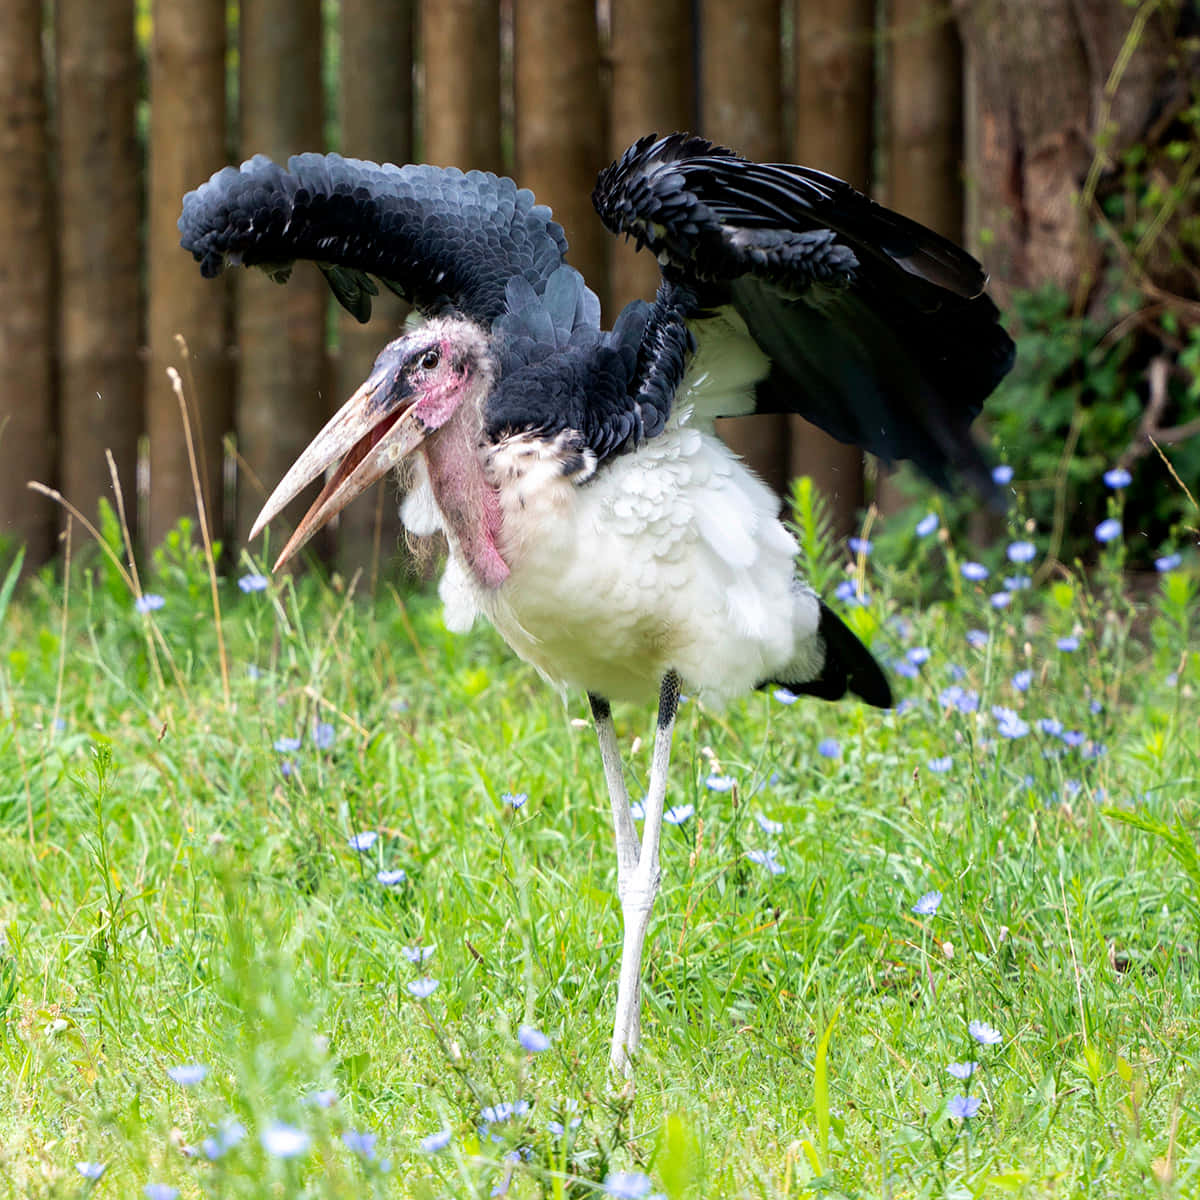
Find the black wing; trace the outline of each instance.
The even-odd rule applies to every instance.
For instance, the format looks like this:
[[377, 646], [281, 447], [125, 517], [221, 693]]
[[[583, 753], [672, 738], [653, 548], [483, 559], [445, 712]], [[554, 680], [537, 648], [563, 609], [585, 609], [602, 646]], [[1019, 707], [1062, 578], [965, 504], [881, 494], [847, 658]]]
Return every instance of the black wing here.
[[217, 275], [225, 265], [259, 266], [279, 282], [285, 282], [296, 259], [316, 261], [341, 304], [361, 322], [369, 318], [376, 276], [427, 315], [454, 311], [488, 325], [506, 311], [506, 289], [513, 277], [522, 277], [539, 296], [568, 249], [562, 229], [527, 189], [518, 189], [512, 180], [480, 172], [419, 165], [382, 165], [330, 155], [306, 154], [290, 158], [286, 170], [260, 154], [238, 167], [225, 167], [184, 198], [179, 225], [182, 246], [193, 253], [206, 277]]
[[[887, 461], [909, 458], [934, 481], [946, 487], [952, 474], [962, 474], [986, 492], [992, 486], [985, 462], [967, 431], [985, 399], [1012, 365], [1014, 349], [993, 302], [982, 292], [987, 279], [977, 260], [940, 235], [876, 204], [840, 180], [801, 166], [753, 163], [697, 137], [643, 138], [601, 174], [592, 200], [609, 230], [630, 235], [657, 255], [665, 281], [647, 327], [656, 340], [645, 354], [643, 389], [661, 402], [680, 380], [662, 377], [657, 365], [661, 347], [679, 347], [671, 323], [682, 319], [702, 346], [709, 318], [719, 317], [724, 337], [740, 329], [766, 358], [754, 392], [754, 412], [798, 412], [840, 440], [858, 444]], [[670, 353], [667, 365], [677, 372], [678, 352]], [[748, 412], [734, 404], [724, 416]]]

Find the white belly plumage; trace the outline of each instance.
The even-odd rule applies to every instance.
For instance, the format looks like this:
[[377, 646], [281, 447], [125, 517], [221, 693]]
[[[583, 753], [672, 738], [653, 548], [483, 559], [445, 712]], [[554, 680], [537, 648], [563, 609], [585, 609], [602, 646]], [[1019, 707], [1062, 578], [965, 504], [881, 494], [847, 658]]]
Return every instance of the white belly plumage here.
[[[818, 675], [825, 652], [817, 633], [819, 610], [815, 594], [794, 582], [795, 542], [778, 520], [778, 497], [715, 437], [688, 426], [686, 408], [663, 432], [635, 451], [611, 459], [581, 485], [562, 473], [563, 452], [533, 436], [509, 438], [493, 450], [487, 469], [500, 495], [502, 522], [498, 547], [512, 574], [498, 589], [485, 589], [470, 576], [453, 544], [440, 589], [451, 629], [467, 629], [479, 612], [486, 616], [516, 653], [557, 686], [580, 688], [608, 699], [644, 701], [656, 698], [662, 675], [674, 668], [691, 694], [718, 705], [775, 676], [800, 681]], [[421, 470], [401, 510], [406, 526], [420, 535], [442, 525], [427, 478]]]

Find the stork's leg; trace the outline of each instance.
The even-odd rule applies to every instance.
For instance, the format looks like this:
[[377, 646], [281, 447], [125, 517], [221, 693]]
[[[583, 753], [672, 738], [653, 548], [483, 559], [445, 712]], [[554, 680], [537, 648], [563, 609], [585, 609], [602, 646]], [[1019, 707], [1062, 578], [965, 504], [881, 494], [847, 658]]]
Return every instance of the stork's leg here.
[[[636, 864], [630, 872], [618, 866], [618, 890], [622, 910], [624, 933], [616, 1015], [609, 1064], [616, 1073], [631, 1074], [631, 1055], [640, 1043], [641, 967], [645, 939], [660, 879], [659, 852], [672, 736], [679, 700], [680, 678], [671, 670], [662, 681], [651, 770], [645, 805], [645, 821], [640, 851], [635, 848]], [[623, 836], [614, 798], [614, 818], [616, 823], [619, 855]], [[628, 820], [628, 803], [623, 809]], [[619, 757], [615, 763], [620, 774]], [[607, 729], [611, 736], [611, 718]], [[603, 733], [601, 743], [604, 757]]]
[[623, 768], [609, 702], [602, 698], [589, 694], [588, 698], [591, 707], [610, 799], [618, 860], [618, 895], [622, 893], [638, 861], [638, 841], [623, 776]]

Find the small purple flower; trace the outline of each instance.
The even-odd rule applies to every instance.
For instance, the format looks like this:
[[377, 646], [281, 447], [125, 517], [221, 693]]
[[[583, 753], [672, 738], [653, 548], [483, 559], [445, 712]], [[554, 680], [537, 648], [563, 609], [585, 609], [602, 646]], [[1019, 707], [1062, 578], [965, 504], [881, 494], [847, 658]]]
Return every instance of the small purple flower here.
[[931, 916], [936, 914], [943, 897], [942, 891], [933, 890], [922, 895], [912, 907], [911, 911], [915, 914], [923, 916]]
[[968, 1061], [966, 1062], [957, 1062], [948, 1064], [946, 1069], [954, 1078], [964, 1081], [972, 1077], [979, 1067], [979, 1063], [974, 1061]]
[[419, 1144], [419, 1149], [425, 1154], [434, 1154], [446, 1148], [450, 1143], [452, 1136], [451, 1130], [446, 1127], [422, 1138]]
[[782, 834], [784, 827], [781, 822], [771, 819], [760, 813], [756, 813], [755, 818], [756, 822], [762, 831], [771, 836]]
[[530, 1054], [542, 1053], [550, 1047], [550, 1039], [540, 1030], [532, 1026], [523, 1025], [518, 1030], [517, 1039], [522, 1048]]
[[367, 853], [375, 843], [378, 837], [378, 832], [371, 830], [352, 833], [347, 840], [350, 848], [360, 853]]
[[1020, 692], [1027, 692], [1032, 682], [1033, 676], [1032, 670], [1026, 669], [1019, 672], [1013, 676], [1011, 682], [1014, 689]]
[[988, 568], [979, 562], [973, 561], [968, 561], [961, 564], [960, 570], [963, 577], [970, 581], [979, 582], [987, 579], [989, 575]]
[[318, 722], [314, 729], [314, 743], [318, 750], [327, 750], [333, 747], [336, 735], [335, 727], [329, 722]]
[[333, 1089], [322, 1089], [311, 1093], [305, 1099], [305, 1103], [323, 1109], [329, 1109], [338, 1102], [338, 1093]]
[[1128, 487], [1132, 481], [1132, 477], [1129, 471], [1123, 467], [1118, 466], [1106, 471], [1103, 476], [1105, 484], [1112, 490], [1118, 490]]
[[374, 1158], [377, 1135], [372, 1132], [362, 1132], [351, 1129], [342, 1133], [342, 1141], [347, 1148], [365, 1159], [370, 1160]]
[[745, 856], [748, 860], [762, 867], [773, 875], [779, 875], [786, 872], [786, 867], [775, 858], [774, 850], [747, 850]]
[[260, 1140], [264, 1149], [272, 1156], [285, 1159], [297, 1157], [307, 1151], [311, 1141], [310, 1135], [301, 1129], [282, 1122], [276, 1122], [267, 1126], [260, 1135]]
[[1061, 734], [1061, 739], [1069, 748], [1077, 748], [1083, 745], [1086, 740], [1086, 736], [1083, 732], [1076, 730], [1067, 730]]
[[982, 1045], [996, 1045], [1004, 1039], [999, 1031], [982, 1021], [972, 1019], [968, 1026], [968, 1032], [972, 1038]]
[[955, 683], [950, 685], [939, 693], [939, 703], [945, 708], [954, 708], [965, 716], [977, 711], [979, 704], [979, 696], [975, 691], [963, 688], [960, 684]]
[[1003, 580], [1003, 586], [1006, 591], [1014, 593], [1019, 591], [1028, 590], [1032, 585], [1031, 577], [1024, 575], [1016, 575], [1014, 576], [1005, 576]]
[[136, 599], [135, 608], [138, 613], [144, 615], [163, 608], [165, 604], [165, 599], [162, 595], [154, 593], [146, 593]]
[[1035, 544], [1026, 540], [1020, 540], [1009, 544], [1006, 551], [1008, 559], [1014, 563], [1028, 563], [1036, 557], [1037, 552]]
[[430, 977], [424, 977], [411, 980], [405, 986], [411, 995], [420, 1000], [428, 998], [438, 986], [438, 981]]
[[163, 1183], [152, 1182], [145, 1185], [143, 1189], [143, 1194], [146, 1200], [175, 1200], [179, 1195], [179, 1188]]
[[966, 634], [966, 640], [970, 646], [977, 649], [981, 649], [987, 645], [989, 639], [989, 635], [986, 631], [978, 629], [969, 629]]
[[664, 812], [663, 818], [667, 823], [677, 826], [684, 824], [695, 813], [695, 806], [689, 803], [687, 804], [669, 806]]
[[906, 659], [900, 659], [891, 662], [891, 668], [894, 673], [905, 678], [914, 679], [919, 677], [919, 671], [918, 667]]
[[1058, 651], [1066, 653], [1072, 653], [1079, 649], [1080, 642], [1078, 637], [1074, 636], [1066, 636], [1058, 638], [1056, 643]]
[[1039, 732], [1047, 736], [1061, 736], [1064, 727], [1061, 722], [1055, 718], [1041, 718], [1036, 722]]
[[936, 513], [930, 512], [917, 523], [915, 527], [915, 532], [919, 537], [924, 538], [935, 532], [939, 526], [939, 518]]
[[1096, 540], [1102, 543], [1109, 543], [1120, 537], [1122, 533], [1122, 527], [1120, 521], [1115, 518], [1107, 518], [1098, 525], [1094, 531]]
[[400, 951], [401, 955], [410, 963], [414, 965], [420, 965], [427, 961], [435, 953], [435, 947], [431, 945], [401, 946]]
[[504, 792], [501, 797], [502, 804], [513, 809], [514, 811], [518, 810], [526, 804], [528, 800], [528, 794], [524, 792], [515, 793], [509, 792]]
[[947, 1100], [947, 1115], [953, 1119], [963, 1120], [973, 1118], [978, 1112], [981, 1102], [979, 1096], [954, 1095]]
[[268, 588], [269, 582], [267, 576], [259, 573], [252, 573], [240, 577], [237, 582], [240, 590], [246, 594], [261, 592]]
[[953, 762], [952, 756], [947, 755], [929, 760], [926, 767], [933, 773], [942, 774], [949, 772], [952, 768]]
[[705, 780], [705, 784], [708, 789], [715, 792], [722, 793], [732, 790], [735, 785], [735, 781], [732, 777], [715, 773], [711, 773]]
[[388, 887], [396, 887], [407, 881], [407, 875], [405, 870], [401, 868], [394, 869], [385, 869], [377, 871], [376, 876], [376, 880], [381, 886]]
[[989, 601], [992, 607], [998, 610], [1006, 608], [1010, 605], [1012, 598], [1011, 592], [1006, 591], [1002, 591], [993, 594], [989, 597]]
[[630, 814], [633, 820], [638, 821], [644, 821], [645, 817], [645, 810], [643, 802], [634, 800], [630, 804]]
[[208, 1067], [198, 1063], [185, 1063], [166, 1068], [166, 1073], [176, 1083], [182, 1086], [193, 1086], [200, 1083], [206, 1076], [208, 1072]]
[[839, 583], [835, 589], [835, 597], [843, 603], [851, 607], [864, 606], [868, 603], [869, 598], [865, 592], [859, 592], [856, 580], [846, 579]]
[[273, 744], [273, 750], [279, 754], [295, 753], [301, 747], [301, 739], [298, 737], [288, 737], [279, 737]]
[[649, 1193], [652, 1183], [648, 1176], [639, 1172], [616, 1171], [608, 1175], [603, 1184], [604, 1193], [615, 1200], [640, 1200]]
[[799, 697], [797, 694], [784, 687], [779, 687], [773, 691], [773, 696], [776, 701], [785, 705], [790, 705], [795, 703]]
[[858, 537], [850, 537], [848, 540], [848, 546], [852, 553], [867, 556], [872, 552], [873, 544], [869, 539]]
[[485, 1107], [482, 1111], [481, 1118], [484, 1123], [489, 1125], [507, 1122], [510, 1119], [524, 1115], [529, 1109], [529, 1101], [519, 1100], [514, 1102], [504, 1101], [494, 1106]]
[[906, 653], [907, 660], [916, 666], [920, 666], [929, 660], [931, 653], [928, 647], [911, 647]]
[[1000, 486], [1005, 486], [1011, 482], [1014, 476], [1013, 467], [1004, 463], [993, 468], [992, 473], [993, 482]]
[[91, 1180], [99, 1180], [108, 1167], [106, 1163], [80, 1161], [82, 1162], [76, 1162], [75, 1166], [78, 1173], [85, 1178]]
[[1165, 573], [1176, 569], [1180, 567], [1182, 563], [1182, 558], [1181, 554], [1177, 552], [1155, 558], [1155, 564], [1156, 570], [1160, 573]]
[[245, 1126], [234, 1117], [225, 1117], [215, 1128], [214, 1135], [204, 1139], [201, 1145], [201, 1151], [209, 1161], [216, 1161], [243, 1140], [246, 1133]]
[[830, 738], [824, 738], [818, 744], [817, 751], [823, 757], [831, 759], [837, 759], [841, 757], [842, 750], [840, 744], [836, 739]]
[[993, 706], [992, 712], [997, 721], [997, 732], [1002, 736], [1009, 739], [1018, 739], [1027, 735], [1029, 731], [1029, 725], [1012, 710], [1001, 706]]

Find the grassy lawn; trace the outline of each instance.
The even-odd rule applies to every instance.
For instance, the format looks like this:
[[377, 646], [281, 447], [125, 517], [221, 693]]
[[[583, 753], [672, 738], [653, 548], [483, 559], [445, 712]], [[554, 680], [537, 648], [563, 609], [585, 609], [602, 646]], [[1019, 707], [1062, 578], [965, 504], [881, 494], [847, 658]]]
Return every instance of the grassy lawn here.
[[[177, 542], [158, 555], [143, 584], [164, 602], [141, 613], [116, 570], [95, 554], [63, 584], [42, 576], [11, 600], [0, 628], [0, 1197], [561, 1197], [1010, 1196], [1185, 1197], [1200, 1194], [1200, 680], [1195, 562], [1161, 573], [1130, 602], [1122, 590], [1119, 538], [1088, 575], [1058, 571], [994, 606], [1003, 579], [1032, 571], [996, 548], [983, 581], [940, 530], [852, 563], [867, 600], [839, 606], [890, 665], [902, 706], [891, 713], [762, 693], [719, 713], [684, 704], [677, 733], [661, 893], [647, 951], [645, 1042], [632, 1095], [605, 1079], [621, 935], [606, 793], [583, 696], [561, 700], [487, 630], [451, 637], [431, 596], [385, 590], [373, 599], [312, 579], [241, 592], [234, 577], [221, 582], [218, 622], [202, 558]], [[652, 712], [616, 710], [636, 795], [648, 771]], [[831, 593], [848, 568], [810, 544], [811, 565]]]

